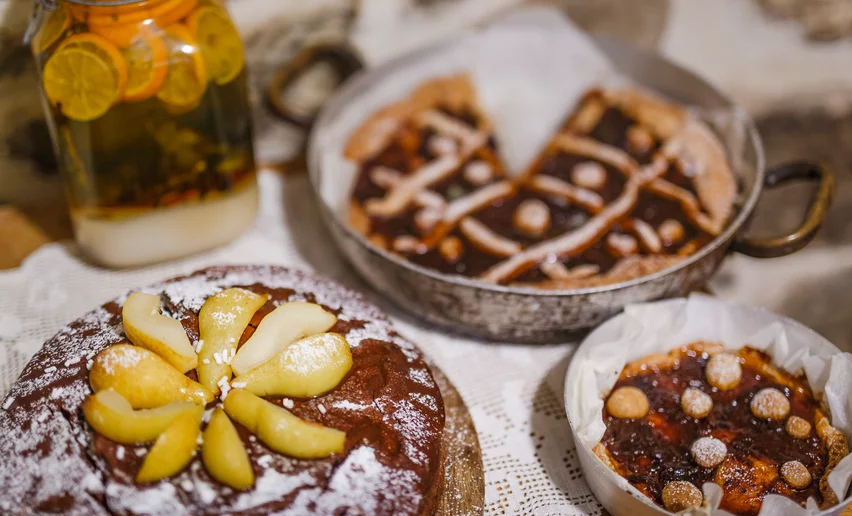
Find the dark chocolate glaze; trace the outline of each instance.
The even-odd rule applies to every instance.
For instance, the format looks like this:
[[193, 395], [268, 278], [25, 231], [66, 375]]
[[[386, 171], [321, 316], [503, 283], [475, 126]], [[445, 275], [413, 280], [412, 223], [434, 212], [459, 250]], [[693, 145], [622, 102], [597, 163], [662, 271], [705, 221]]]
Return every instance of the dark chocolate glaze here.
[[[440, 459], [444, 412], [441, 394], [419, 352], [395, 333], [382, 315], [357, 295], [324, 279], [278, 267], [226, 267], [206, 269], [146, 291], [163, 291], [164, 312], [180, 320], [192, 341], [198, 337], [198, 306], [184, 294], [172, 295], [174, 286], [204, 284], [240, 287], [270, 295], [270, 299], [255, 315], [239, 344], [248, 339], [264, 315], [289, 299], [317, 302], [340, 317], [331, 331], [347, 335], [352, 345], [353, 367], [334, 391], [311, 399], [290, 399], [295, 416], [347, 432], [344, 452], [316, 460], [293, 459], [270, 450], [236, 422], [257, 478], [254, 487], [237, 492], [215, 481], [206, 472], [198, 455], [180, 475], [154, 484], [140, 485], [133, 480], [144, 459], [143, 451], [151, 446], [123, 446], [93, 432], [87, 425], [79, 405], [89, 392], [86, 356], [66, 367], [63, 363], [88, 350], [90, 354], [123, 341], [119, 302], [110, 302], [97, 311], [97, 323], [89, 316], [63, 330], [35, 356], [11, 391], [12, 403], [0, 415], [0, 456], [18, 470], [15, 476], [0, 474], [0, 512], [7, 514], [59, 512], [70, 514], [147, 514], [152, 510], [157, 513], [230, 514], [419, 514], [429, 510]], [[31, 422], [45, 410], [55, 411], [61, 431], [51, 433]], [[47, 456], [69, 471], [67, 479], [39, 467], [40, 460]], [[50, 379], [50, 367], [63, 368], [56, 379]], [[268, 397], [272, 403], [284, 404], [283, 397]], [[268, 286], [264, 278], [275, 278], [276, 286]], [[373, 474], [359, 473], [359, 468], [371, 468]], [[21, 440], [33, 440], [34, 446], [22, 445]], [[175, 486], [163, 494], [163, 484]], [[270, 498], [269, 489], [282, 494]], [[83, 485], [73, 475], [83, 475]], [[137, 502], [120, 499], [132, 496]]]
[[[736, 514], [751, 516], [757, 515], [765, 495], [774, 493], [786, 496], [803, 505], [810, 496], [821, 504], [822, 498], [818, 485], [827, 464], [827, 452], [824, 444], [813, 431], [810, 437], [803, 439], [794, 438], [785, 431], [785, 421], [761, 420], [751, 414], [749, 404], [755, 393], [764, 388], [773, 387], [785, 393], [791, 403], [791, 414], [804, 418], [815, 426], [814, 416], [819, 404], [809, 389], [805, 379], [784, 374], [792, 388], [775, 382], [760, 371], [758, 362], [769, 363], [769, 356], [745, 347], [738, 355], [746, 358], [741, 384], [730, 391], [721, 391], [707, 384], [704, 369], [709, 355], [691, 350], [683, 352], [675, 366], [666, 370], [651, 368], [644, 374], [619, 378], [614, 387], [633, 386], [642, 390], [649, 399], [651, 410], [643, 419], [620, 419], [610, 416], [604, 407], [604, 419], [607, 429], [602, 441], [630, 483], [660, 505], [662, 488], [669, 482], [679, 480], [691, 482], [699, 488], [706, 482], [714, 482], [717, 468], [702, 468], [693, 461], [690, 454], [690, 445], [702, 436], [713, 436], [726, 444], [728, 451], [726, 463], [736, 473], [722, 486], [725, 493], [720, 507]], [[680, 407], [680, 395], [688, 387], [697, 388], [710, 395], [714, 403], [711, 413], [705, 419], [695, 419], [685, 414]], [[805, 465], [813, 476], [813, 482], [806, 489], [793, 489], [783, 481], [778, 470], [783, 463], [795, 459]], [[772, 472], [767, 475], [752, 474], [753, 467]]]

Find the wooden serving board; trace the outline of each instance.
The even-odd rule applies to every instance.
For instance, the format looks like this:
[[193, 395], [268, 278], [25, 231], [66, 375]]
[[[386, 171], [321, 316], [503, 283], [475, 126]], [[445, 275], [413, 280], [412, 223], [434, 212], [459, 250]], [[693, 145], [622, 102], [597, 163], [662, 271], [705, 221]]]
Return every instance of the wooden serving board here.
[[442, 516], [478, 516], [484, 513], [484, 474], [481, 451], [475, 427], [469, 411], [459, 393], [443, 372], [431, 362], [430, 367], [443, 396], [446, 418], [441, 457], [442, 483], [437, 489], [436, 494], [438, 501], [435, 514]]

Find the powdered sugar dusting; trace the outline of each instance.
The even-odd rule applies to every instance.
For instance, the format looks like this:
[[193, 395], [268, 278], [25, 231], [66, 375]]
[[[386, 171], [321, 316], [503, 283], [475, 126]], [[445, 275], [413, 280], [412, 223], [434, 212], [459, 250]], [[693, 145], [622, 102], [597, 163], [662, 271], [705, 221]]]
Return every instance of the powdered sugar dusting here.
[[332, 407], [340, 409], [348, 410], [357, 411], [365, 410], [373, 407], [373, 405], [367, 405], [356, 403], [346, 400], [340, 400], [342, 401], [337, 401], [332, 404]]
[[433, 380], [430, 372], [426, 369], [411, 369], [409, 373], [409, 378], [420, 384], [425, 386], [429, 386], [433, 385]]
[[[3, 497], [7, 505], [7, 514], [30, 514], [32, 509], [24, 501], [26, 496], [41, 500], [67, 492], [87, 492], [96, 494], [104, 489], [99, 475], [92, 473], [90, 469], [80, 466], [81, 449], [74, 437], [71, 425], [63, 415], [56, 413], [50, 414], [49, 400], [41, 398], [27, 407], [15, 406], [10, 411], [0, 413], [0, 426], [4, 432], [0, 439], [0, 454], [5, 462], [0, 470], [0, 483], [3, 487]], [[83, 507], [78, 507], [77, 513], [99, 514], [103, 511], [91, 500], [83, 497]], [[33, 409], [38, 418], [43, 412], [50, 415], [32, 428]], [[32, 474], [34, 467], [38, 469], [39, 482], [34, 482]], [[86, 500], [91, 505], [87, 511], [85, 505]]]
[[433, 396], [420, 393], [412, 393], [411, 398], [416, 401], [421, 405], [427, 408], [432, 411], [437, 411], [439, 410], [436, 399]]
[[[98, 364], [103, 368], [106, 373], [111, 375], [120, 370], [130, 369], [136, 366], [145, 356], [143, 351], [133, 346], [114, 348], [98, 356]], [[122, 350], [119, 352], [112, 352], [119, 349]]]
[[[263, 473], [256, 478], [256, 482], [252, 492], [240, 496], [234, 505], [234, 509], [239, 510], [247, 509], [280, 499], [285, 495], [301, 488], [304, 489], [316, 484], [312, 472], [306, 471], [297, 475], [281, 473], [273, 469], [265, 469]], [[293, 514], [307, 514], [307, 511], [303, 512], [294, 511]]]
[[[87, 314], [70, 325], [60, 330], [38, 354], [34, 358], [25, 369], [20, 380], [15, 383], [10, 391], [10, 395], [18, 398], [27, 396], [51, 384], [74, 375], [77, 371], [73, 364], [65, 367], [65, 362], [75, 359], [89, 358], [108, 346], [122, 341], [122, 335], [115, 332], [114, 325], [118, 318], [102, 307]], [[90, 334], [86, 339], [79, 339], [82, 334]]]
[[170, 483], [160, 483], [143, 488], [133, 485], [122, 484], [117, 482], [110, 482], [106, 489], [106, 497], [107, 503], [113, 512], [132, 512], [138, 514], [181, 514], [185, 512], [179, 497], [177, 497], [175, 485]]
[[[398, 504], [397, 512], [406, 512], [416, 509], [420, 502], [420, 498], [416, 493], [416, 476], [387, 467], [379, 461], [373, 448], [363, 446], [353, 450], [339, 467], [329, 486], [329, 493], [319, 499], [316, 508], [316, 513], [329, 514], [342, 507], [356, 507], [364, 514], [375, 514], [379, 508], [376, 501], [381, 499], [380, 493], [390, 485], [394, 487], [394, 492], [409, 492], [412, 496], [394, 501]], [[310, 498], [299, 495], [290, 510], [291, 514], [305, 514], [310, 504]], [[352, 493], [363, 493], [370, 496], [360, 496], [353, 500]]]

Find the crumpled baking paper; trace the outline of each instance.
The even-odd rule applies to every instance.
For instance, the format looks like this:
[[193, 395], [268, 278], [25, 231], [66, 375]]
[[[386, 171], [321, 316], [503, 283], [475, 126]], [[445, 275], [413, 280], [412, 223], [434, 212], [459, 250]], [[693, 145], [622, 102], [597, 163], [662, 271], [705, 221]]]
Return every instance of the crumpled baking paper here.
[[[838, 429], [852, 442], [852, 354], [844, 353], [817, 333], [792, 320], [762, 309], [728, 302], [709, 296], [695, 294], [687, 298], [627, 306], [622, 314], [604, 324], [585, 339], [573, 359], [566, 378], [565, 397], [570, 422], [578, 438], [577, 445], [592, 448], [599, 443], [606, 429], [602, 417], [605, 396], [612, 388], [625, 364], [653, 353], [663, 353], [698, 340], [718, 342], [728, 349], [735, 350], [747, 345], [765, 352], [771, 356], [774, 364], [793, 374], [804, 373], [813, 392], [822, 393], [830, 409], [832, 425]], [[821, 513], [812, 499], [806, 509], [780, 495], [767, 495], [758, 516], [813, 516]], [[829, 484], [836, 493], [847, 493], [852, 475], [852, 454], [843, 459], [829, 476]], [[718, 508], [723, 492], [717, 484], [707, 483], [703, 485], [706, 507], [691, 510], [686, 514], [730, 515]], [[638, 497], [645, 497], [624, 479], [607, 468], [603, 468], [615, 483]]]

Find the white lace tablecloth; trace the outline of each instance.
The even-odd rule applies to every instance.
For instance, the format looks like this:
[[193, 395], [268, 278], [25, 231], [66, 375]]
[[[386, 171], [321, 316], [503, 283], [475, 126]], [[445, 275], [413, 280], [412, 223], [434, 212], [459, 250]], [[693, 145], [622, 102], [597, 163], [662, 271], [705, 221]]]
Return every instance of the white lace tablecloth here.
[[486, 514], [551, 515], [602, 515], [602, 510], [583, 479], [562, 404], [561, 390], [567, 364], [574, 347], [570, 344], [541, 347], [519, 346], [479, 342], [440, 333], [392, 308], [356, 277], [337, 251], [324, 228], [305, 176], [284, 176], [263, 171], [260, 178], [262, 192], [261, 213], [253, 230], [223, 249], [175, 262], [134, 270], [108, 270], [89, 265], [72, 243], [47, 245], [34, 254], [17, 270], [0, 273], [0, 395], [4, 395], [32, 355], [65, 324], [128, 290], [214, 264], [269, 263], [314, 270], [364, 292], [391, 315], [401, 332], [417, 344], [438, 364], [460, 391], [473, 416], [482, 449], [486, 483]]

